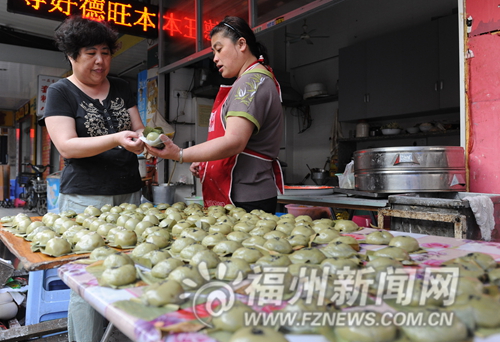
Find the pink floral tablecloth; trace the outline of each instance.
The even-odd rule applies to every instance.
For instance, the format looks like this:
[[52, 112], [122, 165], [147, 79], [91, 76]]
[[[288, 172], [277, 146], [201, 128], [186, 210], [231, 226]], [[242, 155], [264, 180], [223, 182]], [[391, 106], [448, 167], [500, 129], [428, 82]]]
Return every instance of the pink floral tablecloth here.
[[[179, 341], [202, 342], [217, 341], [203, 333], [180, 333], [163, 336], [154, 324], [168, 325], [196, 319], [194, 315], [188, 310], [181, 310], [163, 315], [151, 321], [144, 321], [121, 310], [112, 305], [115, 302], [141, 296], [143, 287], [139, 287], [123, 289], [115, 289], [99, 286], [96, 278], [85, 270], [86, 264], [69, 263], [60, 267], [58, 271], [61, 278], [71, 289], [77, 292], [100, 313], [132, 340], [140, 342], [151, 342], [155, 341], [175, 342]], [[446, 237], [391, 231], [394, 236], [403, 235], [411, 236], [417, 239], [420, 245], [426, 252], [411, 254], [411, 258], [423, 266], [438, 266], [444, 262], [474, 252], [480, 252], [490, 254], [496, 261], [500, 263], [500, 243], [468, 240], [462, 240]], [[365, 236], [376, 229], [365, 228], [357, 232], [348, 234], [359, 240], [363, 240]], [[360, 254], [364, 254], [369, 250], [376, 250], [387, 246], [361, 244]], [[307, 337], [310, 342], [326, 342], [325, 337], [318, 335], [312, 335]], [[304, 335], [287, 335], [288, 341], [304, 341]], [[495, 335], [485, 339], [477, 338], [473, 341], [500, 341], [500, 335]]]

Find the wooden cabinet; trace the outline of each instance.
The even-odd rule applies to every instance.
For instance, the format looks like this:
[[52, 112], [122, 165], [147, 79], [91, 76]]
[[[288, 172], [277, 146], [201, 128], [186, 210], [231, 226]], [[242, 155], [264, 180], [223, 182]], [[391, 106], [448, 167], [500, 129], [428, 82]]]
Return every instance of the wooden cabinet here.
[[339, 120], [342, 121], [362, 119], [366, 117], [366, 109], [367, 105], [366, 100], [367, 89], [366, 84], [366, 71], [367, 67], [366, 54], [366, 43], [361, 43], [349, 46], [340, 50], [339, 57]]
[[[432, 111], [439, 108], [439, 94], [438, 83], [440, 79], [439, 74], [439, 53], [438, 28], [437, 21], [432, 21], [408, 30], [404, 32], [405, 38], [402, 44], [402, 56], [405, 62], [405, 68], [403, 72], [403, 81], [400, 85], [403, 90], [401, 100], [404, 104], [401, 109], [401, 113], [415, 113]], [[457, 76], [459, 71], [457, 67]]]
[[407, 29], [378, 37], [341, 49], [339, 55], [339, 121], [355, 121], [361, 119], [388, 118], [400, 115], [430, 112], [459, 106], [459, 72], [458, 25], [457, 16], [447, 16]]
[[456, 15], [441, 18], [438, 22], [439, 28], [439, 66], [440, 84], [439, 95], [440, 93], [440, 108], [446, 108], [459, 107], [460, 97], [459, 58], [460, 53], [458, 31], [458, 19]]
[[396, 32], [384, 36], [375, 38], [366, 42], [366, 56], [367, 60], [366, 79], [366, 93], [365, 97], [366, 109], [366, 114], [365, 118], [376, 118], [386, 116], [391, 116], [400, 114], [404, 103], [402, 97], [406, 91], [400, 85], [405, 83], [404, 76], [404, 72], [405, 66], [401, 48], [404, 41], [404, 36], [402, 32]]

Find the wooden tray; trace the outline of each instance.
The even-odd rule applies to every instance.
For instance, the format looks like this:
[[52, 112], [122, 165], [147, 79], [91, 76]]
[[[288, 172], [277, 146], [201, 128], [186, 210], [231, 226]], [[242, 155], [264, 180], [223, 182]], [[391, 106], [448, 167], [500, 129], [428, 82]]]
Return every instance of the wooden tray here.
[[[28, 271], [32, 271], [55, 268], [72, 261], [84, 258], [88, 258], [89, 253], [81, 254], [74, 254], [58, 257], [52, 257], [39, 252], [32, 252], [30, 242], [9, 232], [4, 230], [0, 223], [0, 239], [3, 243], [10, 251], [13, 254], [19, 259], [22, 264], [24, 269]], [[32, 221], [41, 221], [41, 217], [31, 217]]]

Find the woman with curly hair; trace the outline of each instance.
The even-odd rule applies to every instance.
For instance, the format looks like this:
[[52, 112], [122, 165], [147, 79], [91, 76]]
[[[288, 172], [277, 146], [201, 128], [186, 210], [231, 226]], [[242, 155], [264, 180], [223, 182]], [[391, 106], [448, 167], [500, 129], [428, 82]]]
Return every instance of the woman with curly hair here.
[[[57, 30], [55, 34], [56, 43], [71, 65], [72, 75], [53, 84], [48, 88], [45, 112], [40, 124], [45, 124], [52, 141], [64, 160], [65, 165], [61, 175], [60, 193], [58, 201], [60, 212], [71, 210], [81, 214], [90, 205], [100, 208], [105, 204], [118, 205], [123, 203], [140, 204], [142, 183], [139, 171], [137, 154], [143, 153], [144, 143], [138, 138], [144, 128], [136, 104], [136, 100], [127, 82], [118, 78], [108, 76], [112, 55], [116, 49], [117, 33], [106, 23], [75, 16], [67, 19]], [[75, 292], [71, 291], [68, 318], [68, 331], [69, 341], [86, 342], [99, 341], [103, 333], [105, 319], [100, 315]]]

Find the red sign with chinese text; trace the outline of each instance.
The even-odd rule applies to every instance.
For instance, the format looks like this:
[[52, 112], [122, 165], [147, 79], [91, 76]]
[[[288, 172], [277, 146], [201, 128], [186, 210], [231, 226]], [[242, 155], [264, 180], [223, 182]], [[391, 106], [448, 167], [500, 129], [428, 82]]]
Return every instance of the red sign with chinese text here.
[[45, 109], [46, 99], [46, 95], [48, 87], [53, 83], [54, 83], [61, 79], [61, 77], [48, 76], [42, 75], [38, 75], [38, 79], [37, 100], [36, 114], [39, 116], [43, 116]]
[[132, 35], [140, 36], [150, 38], [154, 38], [158, 36], [158, 7], [130, 0], [124, 1], [90, 0], [8, 0], [7, 9], [10, 12], [35, 16], [55, 20], [62, 20], [71, 15], [81, 15], [90, 19], [104, 21], [108, 21], [113, 24], [118, 31]]
[[[197, 27], [195, 19], [181, 13], [177, 12], [166, 12], [163, 16], [164, 21], [163, 30], [166, 36], [175, 37], [182, 37], [192, 39], [196, 39], [196, 31]], [[212, 28], [218, 23], [211, 19], [203, 20], [203, 39], [210, 40], [209, 34]]]

